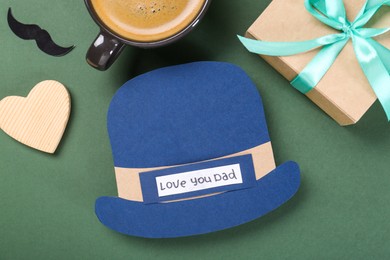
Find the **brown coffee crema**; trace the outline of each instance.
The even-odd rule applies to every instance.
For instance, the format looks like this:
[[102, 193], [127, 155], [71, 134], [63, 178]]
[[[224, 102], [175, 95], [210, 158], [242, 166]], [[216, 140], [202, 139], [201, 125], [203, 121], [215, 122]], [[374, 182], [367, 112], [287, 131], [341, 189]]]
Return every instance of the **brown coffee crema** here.
[[206, 0], [116, 0], [91, 0], [93, 9], [103, 24], [110, 30], [121, 37], [128, 40], [142, 42], [152, 42], [162, 40], [170, 37], [178, 33], [187, 27], [197, 16], [202, 9]]

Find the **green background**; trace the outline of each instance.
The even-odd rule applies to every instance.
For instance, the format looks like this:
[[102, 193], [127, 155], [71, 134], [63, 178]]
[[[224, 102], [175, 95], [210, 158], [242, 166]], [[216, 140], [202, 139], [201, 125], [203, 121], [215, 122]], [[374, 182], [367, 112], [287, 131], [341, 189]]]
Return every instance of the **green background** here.
[[[390, 256], [390, 171], [390, 130], [383, 111], [377, 102], [356, 126], [340, 127], [314, 104], [290, 86], [288, 82], [260, 58], [247, 52], [240, 44], [235, 35], [243, 33], [268, 4], [271, 0], [214, 0], [205, 18], [192, 33], [179, 42], [164, 48], [145, 50], [128, 47], [109, 71], [99, 73], [85, 63], [85, 53], [98, 32], [98, 27], [94, 24], [81, 0], [44, 0], [22, 1], [0, 0], [0, 69], [1, 73], [0, 98], [10, 95], [26, 96], [35, 83], [48, 79], [58, 80], [67, 86], [72, 96], [72, 111], [70, 121], [60, 146], [54, 155], [45, 154], [24, 146], [0, 132], [0, 259], [264, 259], [384, 259]], [[277, 164], [290, 160], [296, 161], [301, 165], [302, 177], [301, 189], [292, 200], [263, 218], [233, 229], [195, 237], [159, 240], [151, 240], [125, 236], [112, 231], [100, 224], [94, 213], [94, 203], [97, 196], [116, 195], [114, 170], [106, 127], [106, 114], [109, 103], [116, 90], [130, 78], [156, 68], [200, 60], [227, 61], [241, 66], [253, 79], [262, 95]], [[35, 23], [49, 31], [56, 42], [63, 46], [75, 44], [76, 48], [69, 55], [59, 58], [51, 57], [39, 51], [33, 41], [24, 41], [16, 37], [8, 28], [6, 17], [8, 7], [12, 7], [15, 17], [24, 23]]]

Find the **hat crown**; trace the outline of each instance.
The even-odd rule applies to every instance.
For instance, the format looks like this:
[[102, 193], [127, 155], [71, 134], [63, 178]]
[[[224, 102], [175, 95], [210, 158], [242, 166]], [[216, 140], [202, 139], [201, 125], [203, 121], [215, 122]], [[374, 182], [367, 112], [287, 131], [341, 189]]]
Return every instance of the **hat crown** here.
[[169, 67], [156, 70], [137, 77], [125, 83], [117, 92], [111, 102], [108, 113], [108, 130], [112, 147], [115, 167], [128, 168], [143, 168], [175, 165], [200, 161], [216, 158], [249, 149], [269, 141], [269, 137], [261, 98], [255, 86], [246, 73], [238, 67], [231, 64], [218, 62], [197, 62], [188, 64]]

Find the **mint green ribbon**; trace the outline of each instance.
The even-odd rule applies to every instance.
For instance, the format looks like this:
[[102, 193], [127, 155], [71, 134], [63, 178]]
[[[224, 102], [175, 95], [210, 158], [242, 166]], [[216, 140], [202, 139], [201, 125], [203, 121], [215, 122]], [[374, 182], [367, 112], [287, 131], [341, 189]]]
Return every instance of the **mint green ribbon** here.
[[323, 23], [337, 30], [341, 31], [341, 33], [333, 34], [307, 41], [295, 42], [268, 42], [250, 39], [238, 36], [243, 45], [251, 52], [258, 54], [273, 56], [288, 56], [306, 52], [321, 47], [323, 47], [319, 52], [303, 70], [291, 83], [296, 89], [305, 94], [314, 88], [328, 71], [342, 50], [351, 38], [357, 59], [363, 71], [384, 109], [388, 119], [390, 122], [390, 50], [385, 47], [372, 38], [381, 35], [390, 31], [390, 27], [381, 29], [371, 28], [363, 28], [366, 24], [377, 12], [384, 5], [390, 6], [390, 0], [367, 0], [363, 7], [353, 22], [348, 21], [344, 4], [342, 0], [305, 0], [305, 7], [314, 17]]

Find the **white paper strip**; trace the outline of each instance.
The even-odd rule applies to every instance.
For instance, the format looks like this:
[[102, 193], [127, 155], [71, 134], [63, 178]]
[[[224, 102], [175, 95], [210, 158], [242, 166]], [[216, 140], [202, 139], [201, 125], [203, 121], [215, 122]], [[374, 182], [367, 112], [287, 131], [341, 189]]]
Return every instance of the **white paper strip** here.
[[233, 164], [229, 165], [211, 168], [199, 170], [156, 177], [156, 181], [159, 198], [160, 197], [185, 193], [218, 187], [235, 184], [239, 184], [243, 183], [241, 169], [239, 164]]

